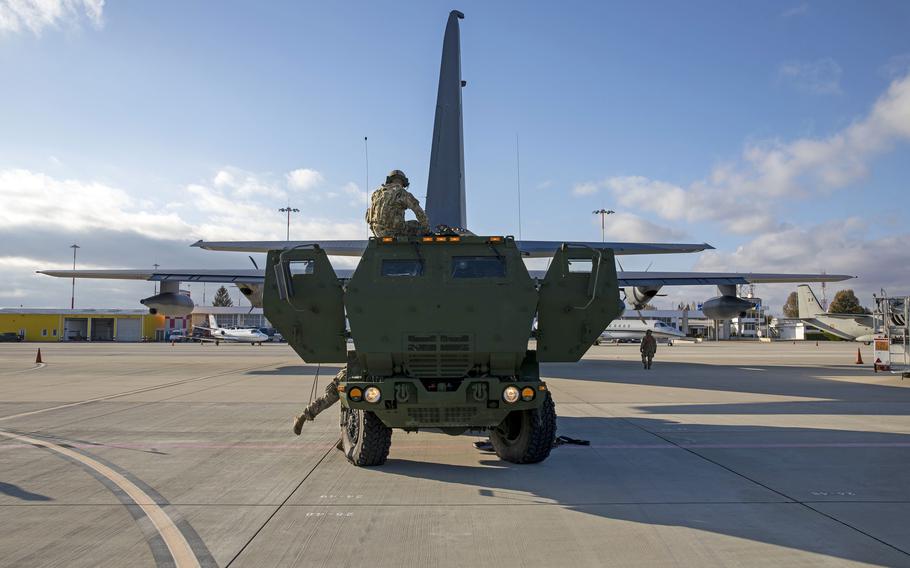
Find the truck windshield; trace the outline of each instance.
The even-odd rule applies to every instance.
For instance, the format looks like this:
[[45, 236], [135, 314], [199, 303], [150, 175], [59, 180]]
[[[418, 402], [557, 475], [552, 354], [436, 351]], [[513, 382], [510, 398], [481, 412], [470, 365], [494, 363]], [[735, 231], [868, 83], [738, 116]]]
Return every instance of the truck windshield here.
[[414, 277], [422, 275], [423, 269], [423, 262], [417, 259], [384, 259], [381, 266], [382, 276], [393, 277]]
[[494, 256], [474, 256], [472, 257], [461, 256], [452, 258], [452, 278], [501, 278], [506, 276], [506, 265], [505, 258]]

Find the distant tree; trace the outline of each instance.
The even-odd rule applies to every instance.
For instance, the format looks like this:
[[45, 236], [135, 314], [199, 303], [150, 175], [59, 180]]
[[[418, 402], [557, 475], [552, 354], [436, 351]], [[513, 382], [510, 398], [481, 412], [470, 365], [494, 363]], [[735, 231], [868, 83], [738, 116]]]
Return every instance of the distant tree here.
[[793, 290], [789, 295], [783, 307], [783, 313], [786, 317], [795, 318], [799, 316], [798, 303], [798, 299], [797, 292]]
[[846, 289], [837, 292], [829, 308], [829, 313], [865, 314], [869, 311], [862, 306], [852, 289]]
[[233, 302], [225, 286], [221, 286], [216, 292], [215, 296], [212, 302], [212, 306], [217, 307], [229, 307], [233, 306]]

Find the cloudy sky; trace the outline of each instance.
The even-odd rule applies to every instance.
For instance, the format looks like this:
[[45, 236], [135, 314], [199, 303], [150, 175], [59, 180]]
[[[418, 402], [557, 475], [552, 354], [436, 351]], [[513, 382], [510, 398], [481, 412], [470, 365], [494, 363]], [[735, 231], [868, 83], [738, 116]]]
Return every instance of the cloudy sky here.
[[[468, 17], [462, 22], [468, 221], [474, 232], [518, 234], [516, 136], [520, 139], [521, 234], [524, 238], [598, 240], [601, 226], [591, 211], [605, 206], [618, 212], [608, 219], [608, 240], [710, 242], [718, 251], [696, 255], [626, 257], [625, 268], [662, 270], [823, 271], [861, 276], [850, 284], [867, 304], [879, 288], [910, 294], [910, 233], [906, 219], [910, 157], [910, 3], [792, 1], [754, 3], [574, 3], [566, 7], [464, 1], [458, 6]], [[406, 170], [420, 199], [425, 190], [442, 34], [450, 3], [420, 1], [391, 3], [107, 2], [103, 0], [0, 0], [0, 306], [60, 307], [69, 305], [69, 282], [33, 274], [38, 269], [71, 266], [71, 243], [79, 243], [78, 267], [249, 267], [246, 256], [189, 249], [195, 239], [283, 239], [286, 219], [276, 209], [289, 203], [302, 211], [292, 219], [291, 238], [358, 238], [366, 235], [363, 213], [368, 193], [392, 167]], [[152, 283], [77, 282], [77, 306], [136, 307]], [[669, 289], [658, 305], [713, 297], [713, 288]], [[766, 285], [756, 291], [779, 308], [789, 288]], [[369, 137], [369, 177], [364, 164], [364, 135]]]

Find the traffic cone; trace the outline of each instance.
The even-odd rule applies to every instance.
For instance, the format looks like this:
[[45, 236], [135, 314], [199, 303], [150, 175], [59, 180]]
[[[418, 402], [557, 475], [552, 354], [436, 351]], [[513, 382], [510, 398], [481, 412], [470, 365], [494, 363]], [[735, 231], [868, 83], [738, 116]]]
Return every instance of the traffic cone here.
[[39, 347], [38, 349], [35, 363], [37, 364], [41, 364], [43, 363], [41, 353], [41, 351]]
[[857, 348], [857, 354], [855, 364], [859, 365], [864, 364], [861, 354], [860, 348]]

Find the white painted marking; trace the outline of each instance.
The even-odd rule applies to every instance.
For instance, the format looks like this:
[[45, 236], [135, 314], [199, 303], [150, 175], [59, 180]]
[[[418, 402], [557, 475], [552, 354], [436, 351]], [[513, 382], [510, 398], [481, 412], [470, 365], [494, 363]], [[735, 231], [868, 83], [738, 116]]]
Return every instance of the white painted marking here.
[[71, 458], [89, 467], [115, 484], [127, 494], [144, 512], [164, 541], [174, 561], [176, 567], [200, 567], [198, 560], [185, 538], [169, 516], [157, 505], [151, 497], [121, 474], [94, 459], [49, 441], [33, 438], [0, 430], [0, 435], [29, 444], [41, 446]]
[[744, 367], [740, 367], [738, 368], [742, 370], [755, 371], [764, 371], [767, 370], [762, 368]]

